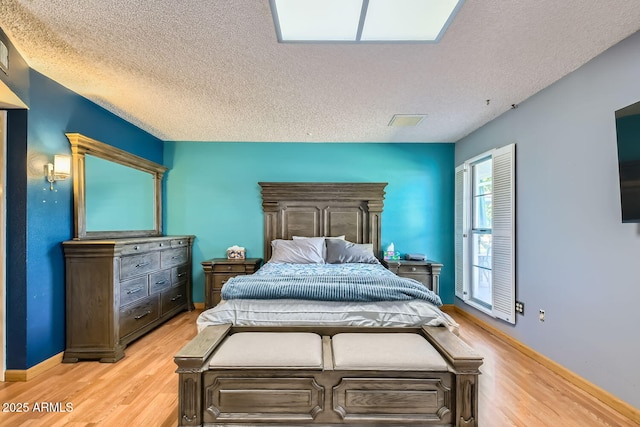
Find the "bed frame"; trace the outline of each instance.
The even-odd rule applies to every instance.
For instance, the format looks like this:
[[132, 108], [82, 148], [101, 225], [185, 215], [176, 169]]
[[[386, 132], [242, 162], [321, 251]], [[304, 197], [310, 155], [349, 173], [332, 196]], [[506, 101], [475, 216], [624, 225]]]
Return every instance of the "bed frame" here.
[[[478, 426], [478, 378], [482, 357], [446, 328], [436, 327], [406, 328], [302, 327], [238, 327], [230, 325], [208, 326], [175, 356], [179, 381], [178, 426], [225, 425], [303, 425], [310, 424], [333, 425], [397, 425]], [[386, 183], [261, 183], [264, 215], [264, 256], [267, 261], [271, 255], [270, 241], [277, 238], [289, 239], [293, 236], [332, 236], [345, 235], [347, 240], [357, 243], [372, 243], [376, 254], [380, 253], [381, 217]], [[446, 368], [435, 371], [396, 369], [374, 369], [341, 370], [335, 368], [332, 353], [332, 336], [342, 332], [371, 333], [415, 333], [430, 343], [446, 363]], [[272, 368], [245, 366], [232, 369], [211, 369], [208, 362], [216, 349], [224, 345], [226, 337], [239, 332], [314, 332], [322, 337], [322, 369], [305, 369], [283, 366]]]

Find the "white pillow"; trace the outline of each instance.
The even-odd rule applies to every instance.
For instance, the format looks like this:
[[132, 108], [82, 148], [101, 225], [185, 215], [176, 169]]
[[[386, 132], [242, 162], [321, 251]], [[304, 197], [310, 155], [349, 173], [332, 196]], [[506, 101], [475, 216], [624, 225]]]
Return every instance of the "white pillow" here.
[[322, 255], [324, 260], [326, 260], [327, 251], [326, 246], [325, 239], [334, 239], [345, 240], [345, 235], [340, 235], [342, 236], [328, 237], [312, 237], [296, 236], [292, 236], [293, 241], [294, 240], [311, 239], [321, 239], [322, 243], [324, 247]]
[[276, 239], [271, 242], [272, 250], [272, 255], [269, 262], [280, 263], [295, 263], [304, 264], [317, 263], [321, 264], [324, 263], [324, 253], [325, 251], [324, 238], [310, 238], [308, 239], [300, 239], [292, 240]]

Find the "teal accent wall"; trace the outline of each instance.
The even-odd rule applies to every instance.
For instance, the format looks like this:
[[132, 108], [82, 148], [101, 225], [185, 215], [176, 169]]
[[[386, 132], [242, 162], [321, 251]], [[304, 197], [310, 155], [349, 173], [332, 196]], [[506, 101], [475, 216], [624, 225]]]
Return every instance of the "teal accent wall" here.
[[215, 257], [224, 257], [226, 248], [233, 245], [245, 246], [248, 257], [263, 257], [263, 220], [259, 182], [288, 182], [297, 181], [320, 182], [387, 182], [385, 205], [382, 217], [382, 247], [393, 242], [398, 251], [425, 253], [429, 258], [444, 263], [441, 281], [443, 303], [453, 303], [454, 293], [453, 242], [454, 144], [391, 144], [365, 143], [349, 144], [327, 143], [219, 143], [171, 142], [165, 144], [164, 154], [165, 166], [170, 168], [166, 176], [165, 227], [166, 234], [192, 234], [196, 236], [193, 259], [194, 301], [204, 302], [204, 277], [200, 262]]

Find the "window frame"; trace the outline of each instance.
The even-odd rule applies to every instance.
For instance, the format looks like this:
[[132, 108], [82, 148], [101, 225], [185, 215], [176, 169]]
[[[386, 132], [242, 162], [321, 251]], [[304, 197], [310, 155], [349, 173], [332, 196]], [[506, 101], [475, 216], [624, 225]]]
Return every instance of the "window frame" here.
[[490, 296], [490, 301], [485, 301], [474, 291], [480, 284], [474, 281], [475, 273], [475, 269], [484, 269], [489, 271], [489, 280], [492, 281], [492, 266], [481, 266], [474, 262], [480, 255], [476, 249], [475, 243], [477, 236], [486, 235], [492, 236], [492, 227], [482, 227], [476, 224], [478, 217], [479, 203], [480, 197], [486, 196], [487, 193], [478, 194], [477, 190], [476, 173], [478, 170], [478, 165], [484, 162], [491, 162], [491, 169], [493, 164], [493, 159], [491, 155], [486, 155], [469, 162], [469, 170], [470, 188], [469, 201], [470, 215], [469, 234], [471, 238], [469, 246], [469, 261], [471, 271], [469, 293], [469, 301], [477, 304], [484, 310], [490, 311], [492, 308], [492, 296]]
[[[455, 218], [454, 222], [455, 234], [455, 295], [465, 303], [493, 317], [515, 324], [515, 143], [487, 151], [464, 162], [455, 169]], [[492, 158], [492, 219], [491, 226], [492, 246], [491, 269], [491, 302], [490, 307], [472, 297], [473, 278], [472, 269], [472, 238], [475, 234], [472, 226], [474, 193], [471, 167], [486, 158]]]

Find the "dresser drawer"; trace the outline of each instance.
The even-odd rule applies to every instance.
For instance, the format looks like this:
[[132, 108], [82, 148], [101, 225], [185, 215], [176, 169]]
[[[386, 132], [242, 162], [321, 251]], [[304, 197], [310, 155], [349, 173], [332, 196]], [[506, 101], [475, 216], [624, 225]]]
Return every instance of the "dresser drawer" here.
[[158, 249], [168, 248], [172, 245], [170, 240], [161, 240], [163, 241], [158, 241], [139, 243], [134, 243], [123, 245], [121, 249], [121, 255], [127, 255], [146, 252], [151, 251]]
[[151, 323], [159, 318], [159, 295], [157, 294], [146, 298], [140, 301], [121, 308], [119, 312], [120, 337], [124, 337]]
[[163, 315], [178, 307], [184, 306], [187, 302], [186, 293], [186, 288], [185, 284], [180, 286], [171, 288], [163, 292], [161, 296], [161, 314]]
[[150, 243], [138, 243], [134, 244], [122, 245], [121, 254], [126, 255], [134, 254], [139, 253], [143, 253], [148, 251], [154, 246]]
[[414, 274], [429, 274], [429, 269], [428, 265], [414, 265], [400, 264], [397, 271], [397, 275]]
[[226, 272], [233, 273], [244, 273], [245, 271], [245, 265], [243, 264], [214, 264], [213, 267], [213, 272], [216, 273], [222, 273]]
[[140, 277], [120, 282], [120, 306], [123, 306], [141, 298], [148, 296], [148, 280], [147, 276], [142, 276]]
[[189, 271], [190, 270], [189, 265], [183, 265], [181, 266], [172, 268], [171, 271], [171, 277], [172, 285], [175, 285], [188, 279]]
[[158, 272], [151, 273], [149, 276], [149, 293], [152, 294], [158, 292], [171, 286], [171, 270], [167, 269], [168, 270], [162, 270]]
[[167, 268], [179, 265], [184, 264], [188, 261], [188, 249], [185, 247], [181, 248], [178, 248], [167, 250], [161, 252], [161, 262], [162, 268]]
[[170, 245], [172, 248], [179, 247], [184, 247], [188, 246], [189, 241], [186, 239], [172, 239], [170, 243]]
[[157, 270], [160, 266], [160, 252], [150, 252], [144, 254], [121, 257], [120, 275], [120, 279], [125, 279], [148, 273], [152, 271]]

